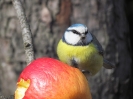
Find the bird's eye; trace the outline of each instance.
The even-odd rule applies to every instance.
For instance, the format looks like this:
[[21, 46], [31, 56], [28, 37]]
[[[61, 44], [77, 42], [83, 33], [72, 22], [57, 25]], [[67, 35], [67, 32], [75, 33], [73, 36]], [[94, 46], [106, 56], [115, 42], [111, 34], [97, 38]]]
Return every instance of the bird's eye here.
[[79, 34], [77, 35], [81, 34], [75, 30], [73, 30], [71, 31], [75, 34]]

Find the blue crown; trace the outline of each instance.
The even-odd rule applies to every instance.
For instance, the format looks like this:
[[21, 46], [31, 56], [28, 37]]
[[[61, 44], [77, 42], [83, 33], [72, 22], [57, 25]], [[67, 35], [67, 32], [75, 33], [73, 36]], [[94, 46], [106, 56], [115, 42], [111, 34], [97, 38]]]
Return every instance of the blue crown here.
[[69, 27], [87, 27], [85, 25], [81, 24], [74, 24]]

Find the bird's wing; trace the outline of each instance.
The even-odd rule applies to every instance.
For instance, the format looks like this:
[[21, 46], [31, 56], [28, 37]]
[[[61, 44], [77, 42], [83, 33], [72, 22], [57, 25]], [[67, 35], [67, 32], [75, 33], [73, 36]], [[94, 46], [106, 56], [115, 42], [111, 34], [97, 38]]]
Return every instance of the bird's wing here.
[[93, 38], [93, 41], [92, 41], [97, 48], [99, 52], [99, 54], [101, 54], [103, 56], [104, 51], [101, 45], [97, 39], [93, 34], [91, 34]]
[[[104, 51], [101, 45], [95, 36], [92, 34], [93, 40], [92, 42], [95, 44], [99, 52], [99, 55], [100, 53], [103, 57]], [[110, 62], [105, 59], [103, 61], [103, 66], [108, 69], [111, 69], [116, 67]]]

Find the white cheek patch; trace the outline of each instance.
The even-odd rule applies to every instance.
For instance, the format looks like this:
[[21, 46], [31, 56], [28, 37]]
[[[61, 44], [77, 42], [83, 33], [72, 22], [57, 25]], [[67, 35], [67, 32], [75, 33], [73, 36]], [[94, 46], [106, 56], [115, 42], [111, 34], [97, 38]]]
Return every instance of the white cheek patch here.
[[80, 39], [80, 36], [76, 34], [75, 34], [70, 31], [71, 32], [67, 32], [67, 34], [65, 31], [64, 37], [67, 43], [74, 45], [77, 44]]

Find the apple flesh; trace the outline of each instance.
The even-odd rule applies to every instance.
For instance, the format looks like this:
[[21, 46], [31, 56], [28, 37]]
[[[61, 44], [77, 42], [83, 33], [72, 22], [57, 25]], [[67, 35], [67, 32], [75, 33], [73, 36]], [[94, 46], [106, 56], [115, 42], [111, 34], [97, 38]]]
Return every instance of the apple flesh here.
[[80, 71], [79, 69], [72, 67], [55, 59], [49, 58], [38, 58], [29, 64], [22, 72], [19, 77], [17, 85], [17, 88], [15, 92], [15, 99], [91, 99], [91, 96], [89, 86], [87, 81], [85, 77]]

